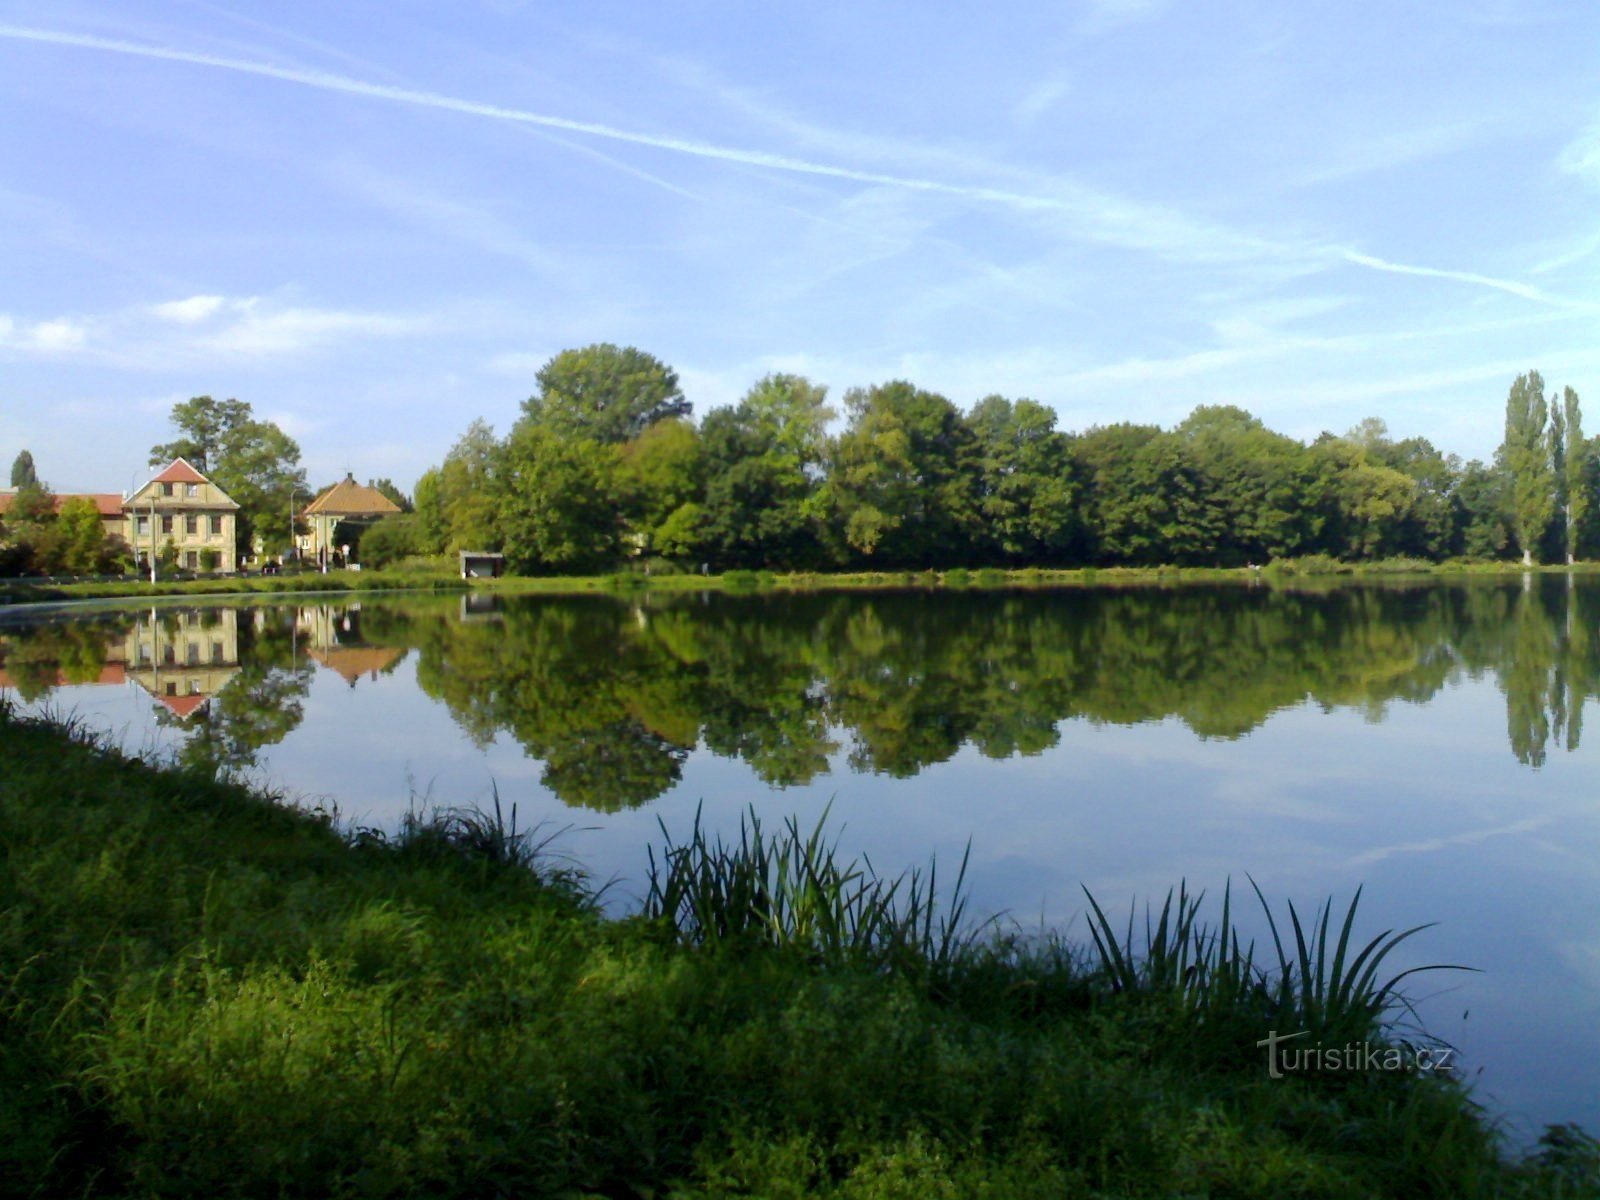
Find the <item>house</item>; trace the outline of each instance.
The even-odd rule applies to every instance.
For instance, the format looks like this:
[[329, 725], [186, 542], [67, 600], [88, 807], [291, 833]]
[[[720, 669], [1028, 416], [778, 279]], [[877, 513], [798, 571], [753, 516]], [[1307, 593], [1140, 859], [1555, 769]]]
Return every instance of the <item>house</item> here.
[[335, 531], [340, 524], [368, 526], [386, 516], [399, 513], [402, 509], [376, 488], [358, 484], [349, 473], [345, 479], [323, 491], [298, 516], [310, 526], [308, 533], [296, 536], [296, 544], [301, 556], [325, 565], [335, 557], [348, 557], [348, 547], [335, 543]]
[[[54, 495], [54, 509], [58, 516], [67, 502], [76, 499], [85, 499], [93, 503], [101, 518], [102, 526], [107, 537], [121, 537], [126, 540], [125, 518], [122, 508], [124, 497], [117, 493], [70, 493]], [[0, 521], [6, 518], [18, 494], [16, 489], [0, 490]]]
[[207, 477], [180, 456], [119, 505], [125, 521], [123, 535], [141, 564], [148, 565], [152, 553], [158, 560], [169, 543], [177, 556], [177, 566], [189, 570], [214, 570], [231, 573], [237, 569], [236, 536], [238, 504]]

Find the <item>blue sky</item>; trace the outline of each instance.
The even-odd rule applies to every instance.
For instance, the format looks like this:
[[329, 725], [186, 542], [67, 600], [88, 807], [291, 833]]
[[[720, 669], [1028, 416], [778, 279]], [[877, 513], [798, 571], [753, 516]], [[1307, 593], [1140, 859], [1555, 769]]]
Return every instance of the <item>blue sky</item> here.
[[125, 490], [176, 401], [201, 393], [247, 400], [298, 438], [312, 481], [389, 475], [408, 488], [475, 416], [508, 427], [543, 361], [559, 349], [601, 340], [640, 346], [675, 366], [698, 413], [734, 401], [764, 372], [800, 371], [831, 389], [907, 377], [966, 406], [991, 391], [1049, 402], [1069, 430], [1126, 419], [1173, 424], [1198, 403], [1237, 403], [1300, 438], [1376, 416], [1470, 458], [1493, 453], [1510, 379], [1530, 366], [1582, 393], [1600, 418], [1600, 5], [1529, 0], [1300, 4], [1139, 0], [1016, 3], [481, 3], [0, 0], [0, 467], [25, 446], [57, 489]]

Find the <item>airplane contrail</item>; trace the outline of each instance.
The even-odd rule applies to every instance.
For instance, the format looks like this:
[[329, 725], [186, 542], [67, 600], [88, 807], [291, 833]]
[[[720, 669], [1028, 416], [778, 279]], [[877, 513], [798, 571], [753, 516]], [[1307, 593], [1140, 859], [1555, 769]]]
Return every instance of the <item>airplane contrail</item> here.
[[103, 37], [0, 23], [0, 38], [97, 51], [208, 67], [361, 97], [580, 134], [712, 160], [807, 175], [980, 200], [1024, 210], [1062, 212], [1097, 225], [1100, 241], [1146, 249], [1183, 243], [1182, 234], [1204, 232], [1238, 250], [1345, 263], [1384, 273], [1438, 278], [1489, 288], [1534, 302], [1588, 310], [1594, 306], [1553, 296], [1529, 285], [1475, 273], [1397, 263], [1346, 248], [1283, 245], [1232, 231], [1202, 229], [1177, 213], [1099, 195], [1081, 185], [1063, 183], [1056, 185], [1074, 196], [1046, 195], [978, 184], [964, 184], [848, 167], [764, 151], [656, 134], [465, 99], [435, 92], [374, 83], [336, 74]]

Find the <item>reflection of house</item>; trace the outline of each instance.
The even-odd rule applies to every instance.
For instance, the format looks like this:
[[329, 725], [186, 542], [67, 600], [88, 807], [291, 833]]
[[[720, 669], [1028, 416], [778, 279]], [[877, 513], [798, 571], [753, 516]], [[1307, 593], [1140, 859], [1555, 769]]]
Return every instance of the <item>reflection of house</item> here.
[[225, 492], [182, 458], [177, 459], [121, 504], [126, 517], [124, 536], [142, 563], [148, 563], [150, 553], [158, 558], [169, 543], [176, 552], [178, 566], [191, 570], [205, 569], [214, 555], [214, 569], [232, 573], [236, 568], [236, 514], [239, 507]]
[[336, 543], [335, 532], [339, 524], [369, 526], [385, 516], [400, 513], [400, 509], [392, 500], [374, 488], [358, 484], [350, 474], [346, 478], [323, 492], [298, 515], [309, 525], [309, 533], [296, 535], [296, 543], [301, 555], [325, 564], [335, 554], [348, 554], [347, 548]]
[[227, 685], [239, 669], [237, 609], [164, 611], [153, 611], [139, 618], [124, 640], [123, 657], [127, 676], [180, 718], [190, 716]]
[[362, 641], [360, 631], [360, 605], [338, 608], [328, 604], [300, 610], [296, 622], [297, 629], [306, 639], [308, 656], [321, 665], [335, 672], [352, 687], [364, 675], [372, 679], [387, 671], [405, 655], [404, 648], [373, 646]]

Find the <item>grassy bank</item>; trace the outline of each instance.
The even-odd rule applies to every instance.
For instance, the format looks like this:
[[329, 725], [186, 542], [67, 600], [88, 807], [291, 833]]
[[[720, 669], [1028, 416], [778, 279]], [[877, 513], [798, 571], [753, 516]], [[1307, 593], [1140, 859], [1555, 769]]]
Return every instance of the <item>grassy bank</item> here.
[[1181, 895], [1155, 929], [1134, 939], [1103, 920], [1086, 950], [966, 925], [952, 884], [927, 875], [880, 881], [793, 827], [720, 847], [692, 830], [651, 857], [646, 911], [623, 921], [603, 918], [584, 879], [499, 818], [448, 812], [413, 821], [396, 836], [342, 828], [241, 788], [128, 760], [63, 727], [0, 715], [0, 1193], [11, 1195], [656, 1196], [1574, 1196], [1594, 1194], [1593, 1143], [1557, 1136], [1537, 1160], [1507, 1164], [1484, 1118], [1451, 1079], [1413, 1072], [1269, 1076], [1256, 1042], [1270, 1022], [1307, 1021], [1330, 1037], [1374, 1033], [1387, 998], [1342, 946], [1337, 913], [1320, 959], [1314, 931], [1301, 968], [1293, 936], [1266, 975], [1244, 968], [1237, 947], [1208, 936]]
[[589, 576], [509, 576], [496, 579], [462, 580], [445, 560], [422, 560], [380, 571], [336, 571], [273, 576], [223, 577], [149, 582], [144, 580], [56, 582], [21, 579], [0, 580], [0, 605], [125, 598], [352, 593], [410, 590], [478, 590], [512, 594], [555, 595], [642, 591], [761, 591], [1130, 586], [1228, 582], [1265, 582], [1274, 584], [1409, 577], [1513, 577], [1528, 573], [1600, 573], [1600, 563], [1522, 567], [1519, 563], [1500, 561], [1389, 559], [1355, 563], [1319, 556], [1279, 560], [1260, 567], [1219, 568], [1205, 567], [955, 568], [938, 571], [815, 572], [729, 571], [718, 574], [628, 571]]

